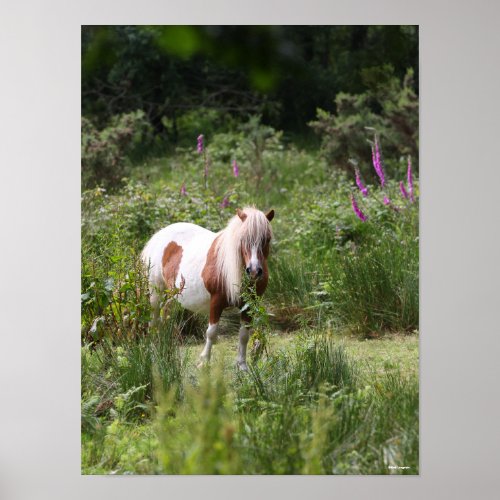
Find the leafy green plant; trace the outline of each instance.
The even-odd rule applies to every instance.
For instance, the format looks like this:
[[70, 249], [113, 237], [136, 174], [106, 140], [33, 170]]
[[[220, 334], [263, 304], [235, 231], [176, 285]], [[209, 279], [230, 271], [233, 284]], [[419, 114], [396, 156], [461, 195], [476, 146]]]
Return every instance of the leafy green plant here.
[[129, 269], [124, 265], [109, 271], [109, 275], [100, 275], [96, 272], [92, 274], [92, 267], [87, 268], [89, 273], [83, 275], [83, 280], [89, 284], [84, 289], [81, 297], [82, 309], [82, 336], [89, 341], [95, 341], [103, 338], [130, 337], [134, 338], [146, 335], [148, 331], [148, 325], [151, 320], [151, 312], [149, 288], [147, 276], [140, 260], [134, 259]]
[[256, 362], [263, 354], [267, 352], [268, 339], [270, 331], [270, 325], [269, 316], [267, 312], [263, 297], [257, 294], [255, 284], [245, 275], [242, 284], [242, 290], [241, 297], [244, 305], [242, 309], [247, 313], [251, 320], [252, 333], [250, 340], [250, 351], [252, 360]]
[[113, 187], [119, 184], [125, 173], [126, 156], [133, 154], [134, 148], [143, 147], [150, 132], [150, 126], [146, 119], [143, 111], [139, 110], [134, 112], [113, 117], [107, 127], [99, 131], [89, 119], [82, 117], [82, 185], [86, 187], [92, 187], [99, 185], [106, 187]]
[[273, 152], [281, 150], [283, 147], [281, 143], [282, 132], [277, 132], [274, 128], [261, 124], [261, 116], [255, 115], [250, 117], [247, 123], [240, 125], [240, 129], [244, 136], [243, 148], [245, 155], [251, 166], [255, 183], [255, 189], [259, 190], [266, 169], [272, 168], [272, 165], [266, 165], [266, 156]]
[[[380, 79], [381, 68], [366, 69], [364, 76], [369, 88], [365, 93], [354, 95], [340, 92], [335, 99], [336, 111], [335, 115], [322, 109], [317, 109], [317, 119], [308, 123], [322, 138], [322, 153], [336, 168], [348, 172], [352, 169], [347, 161], [352, 158], [358, 165], [363, 174], [374, 179], [369, 162], [361, 161], [365, 156], [366, 146], [375, 131], [384, 143], [387, 156], [388, 174], [401, 173], [404, 168], [396, 159], [410, 154], [414, 159], [418, 159], [418, 98], [413, 89], [413, 71], [409, 70], [402, 82], [396, 77], [392, 76], [392, 68], [388, 65], [382, 69], [386, 74]], [[380, 77], [375, 77], [374, 72]]]
[[318, 400], [317, 406], [311, 410], [311, 425], [309, 429], [303, 433], [301, 440], [301, 447], [304, 458], [304, 464], [301, 472], [307, 475], [324, 474], [326, 468], [324, 462], [324, 458], [327, 452], [329, 439], [328, 432], [335, 418], [335, 412], [331, 401], [325, 393], [321, 391]]
[[237, 427], [222, 369], [220, 366], [213, 369], [207, 369], [200, 375], [200, 383], [198, 387], [188, 387], [182, 402], [176, 402], [172, 392], [157, 395], [159, 401], [156, 424], [159, 438], [159, 456], [164, 472], [171, 474], [238, 474], [242, 472], [236, 437]]

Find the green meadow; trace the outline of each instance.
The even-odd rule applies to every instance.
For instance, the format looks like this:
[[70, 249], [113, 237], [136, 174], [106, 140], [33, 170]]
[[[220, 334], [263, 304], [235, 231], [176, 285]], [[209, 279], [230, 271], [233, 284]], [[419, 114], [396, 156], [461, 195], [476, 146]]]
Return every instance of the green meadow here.
[[[193, 147], [178, 148], [173, 154], [136, 164], [117, 189], [90, 188], [82, 194], [82, 472], [90, 474], [418, 474], [418, 204], [402, 197], [395, 178], [389, 178], [384, 189], [366, 180], [369, 196], [361, 196], [351, 176], [333, 170], [316, 150], [300, 149], [254, 122], [255, 134], [263, 134], [262, 173], [252, 168], [252, 144], [245, 134], [220, 133], [204, 138], [210, 163], [206, 187], [204, 173], [205, 158]], [[269, 287], [262, 299], [249, 297], [255, 329], [249, 344], [249, 372], [239, 372], [235, 366], [239, 318], [237, 309], [224, 312], [219, 342], [214, 347], [211, 365], [199, 370], [195, 364], [202, 348], [207, 318], [171, 307], [159, 328], [149, 328], [151, 316], [147, 283], [138, 256], [145, 242], [157, 230], [176, 221], [190, 221], [218, 232], [238, 208], [249, 204], [274, 211]], [[350, 196], [353, 192], [368, 220], [362, 222], [353, 211]], [[239, 175], [235, 178], [230, 151], [238, 151]], [[391, 198], [391, 205], [383, 204], [383, 195]], [[367, 146], [367, 164], [372, 160]]]

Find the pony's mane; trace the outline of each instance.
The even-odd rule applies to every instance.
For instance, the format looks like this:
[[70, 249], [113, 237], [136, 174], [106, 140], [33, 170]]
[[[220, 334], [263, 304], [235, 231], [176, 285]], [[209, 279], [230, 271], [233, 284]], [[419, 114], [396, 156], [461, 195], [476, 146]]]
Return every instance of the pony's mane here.
[[216, 268], [219, 279], [225, 290], [229, 304], [236, 305], [240, 297], [243, 266], [243, 261], [241, 253], [242, 246], [249, 248], [260, 245], [265, 238], [272, 238], [272, 233], [271, 226], [265, 214], [254, 207], [245, 207], [242, 211], [247, 215], [246, 219], [243, 223], [238, 215], [231, 218], [226, 228], [218, 233], [218, 237], [216, 249]]

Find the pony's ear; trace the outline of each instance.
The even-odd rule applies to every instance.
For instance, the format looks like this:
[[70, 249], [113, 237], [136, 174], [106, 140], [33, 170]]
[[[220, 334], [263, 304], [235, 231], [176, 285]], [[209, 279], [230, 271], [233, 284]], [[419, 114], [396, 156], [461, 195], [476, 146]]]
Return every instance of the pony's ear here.
[[247, 216], [247, 214], [243, 212], [243, 211], [238, 208], [237, 210], [237, 214], [238, 216], [241, 220], [243, 223], [246, 220]]
[[273, 219], [275, 214], [274, 210], [270, 210], [266, 215], [266, 217], [270, 223]]

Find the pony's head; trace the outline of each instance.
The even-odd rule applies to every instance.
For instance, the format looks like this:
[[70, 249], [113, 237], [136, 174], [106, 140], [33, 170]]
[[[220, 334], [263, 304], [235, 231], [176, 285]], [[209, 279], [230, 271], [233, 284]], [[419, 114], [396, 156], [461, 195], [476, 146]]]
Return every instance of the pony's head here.
[[270, 222], [274, 216], [274, 210], [269, 211], [265, 216], [261, 211], [247, 207], [243, 210], [237, 209], [237, 215], [243, 223], [241, 227], [241, 254], [244, 267], [246, 274], [253, 280], [260, 279], [264, 271], [265, 261], [269, 254], [269, 247], [272, 236], [272, 232]]
[[226, 228], [219, 235], [217, 247], [217, 268], [220, 279], [224, 285], [229, 303], [237, 304], [240, 295], [242, 276], [244, 271], [251, 279], [258, 280], [267, 274], [266, 260], [269, 254], [269, 249], [272, 233], [270, 222], [274, 216], [274, 209], [265, 214], [252, 206], [237, 210], [237, 215], [230, 220]]

